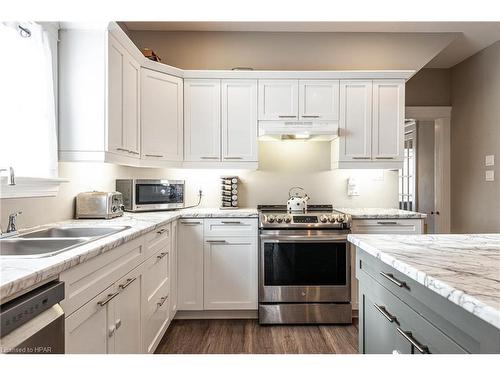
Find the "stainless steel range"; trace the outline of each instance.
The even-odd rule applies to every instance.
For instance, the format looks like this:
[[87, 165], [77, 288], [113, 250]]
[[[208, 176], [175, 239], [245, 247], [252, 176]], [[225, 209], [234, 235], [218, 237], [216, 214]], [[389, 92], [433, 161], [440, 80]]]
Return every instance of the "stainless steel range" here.
[[287, 212], [286, 206], [276, 205], [272, 206], [259, 206], [259, 324], [351, 323], [350, 248], [347, 239], [351, 224], [350, 216], [334, 211], [331, 205], [309, 205], [306, 212]]

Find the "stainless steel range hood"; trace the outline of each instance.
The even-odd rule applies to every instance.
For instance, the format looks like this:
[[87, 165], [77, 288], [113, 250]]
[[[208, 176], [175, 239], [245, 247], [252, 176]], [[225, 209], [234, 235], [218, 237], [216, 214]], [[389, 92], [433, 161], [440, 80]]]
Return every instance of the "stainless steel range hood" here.
[[280, 140], [300, 140], [323, 141], [330, 141], [334, 139], [338, 136], [338, 123], [333, 121], [259, 121], [258, 130], [259, 141]]

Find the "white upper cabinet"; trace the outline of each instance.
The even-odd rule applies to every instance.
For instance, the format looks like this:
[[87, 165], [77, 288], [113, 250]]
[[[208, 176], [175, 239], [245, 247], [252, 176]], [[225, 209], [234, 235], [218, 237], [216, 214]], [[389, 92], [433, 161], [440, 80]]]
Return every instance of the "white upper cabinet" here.
[[182, 161], [183, 157], [183, 83], [182, 79], [163, 73], [141, 68], [141, 158], [151, 160]]
[[257, 140], [257, 80], [235, 80], [222, 80], [222, 161], [258, 161], [257, 150], [258, 145]]
[[299, 115], [301, 120], [316, 120], [339, 121], [339, 80], [299, 80]]
[[129, 157], [140, 158], [140, 124], [139, 120], [140, 106], [139, 102], [140, 72], [140, 66], [128, 53], [122, 45], [110, 35], [108, 43], [108, 112], [107, 151], [114, 153], [124, 154]]
[[339, 157], [340, 161], [371, 160], [371, 137], [372, 115], [372, 81], [352, 80], [354, 81], [340, 81], [340, 112], [339, 135]]
[[193, 79], [184, 81], [184, 105], [185, 161], [221, 161], [220, 120], [221, 85], [220, 80]]
[[403, 81], [399, 80], [378, 80], [373, 82], [373, 120], [372, 157], [376, 160], [403, 160], [404, 132], [405, 106], [404, 104], [405, 96], [405, 85]]
[[278, 79], [274, 80], [259, 80], [258, 97], [259, 95], [258, 116], [258, 120], [292, 120], [298, 118], [298, 80], [285, 80]]

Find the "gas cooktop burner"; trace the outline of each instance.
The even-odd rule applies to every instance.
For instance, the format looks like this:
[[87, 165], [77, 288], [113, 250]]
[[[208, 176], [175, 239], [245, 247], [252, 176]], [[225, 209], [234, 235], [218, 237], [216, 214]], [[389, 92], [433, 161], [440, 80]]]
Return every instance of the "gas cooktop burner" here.
[[351, 225], [351, 216], [334, 211], [332, 205], [308, 205], [306, 212], [288, 212], [285, 205], [258, 205], [259, 215], [259, 227], [262, 229], [339, 229], [343, 230], [349, 229]]

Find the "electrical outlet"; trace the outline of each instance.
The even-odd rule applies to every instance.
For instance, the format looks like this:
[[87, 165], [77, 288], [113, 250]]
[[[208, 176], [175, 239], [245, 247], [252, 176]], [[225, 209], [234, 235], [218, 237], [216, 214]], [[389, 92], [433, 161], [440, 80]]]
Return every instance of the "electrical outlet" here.
[[495, 162], [495, 160], [494, 155], [486, 155], [485, 158], [485, 166], [494, 166]]
[[485, 181], [492, 182], [490, 181], [494, 181], [494, 170], [486, 170], [485, 173]]

